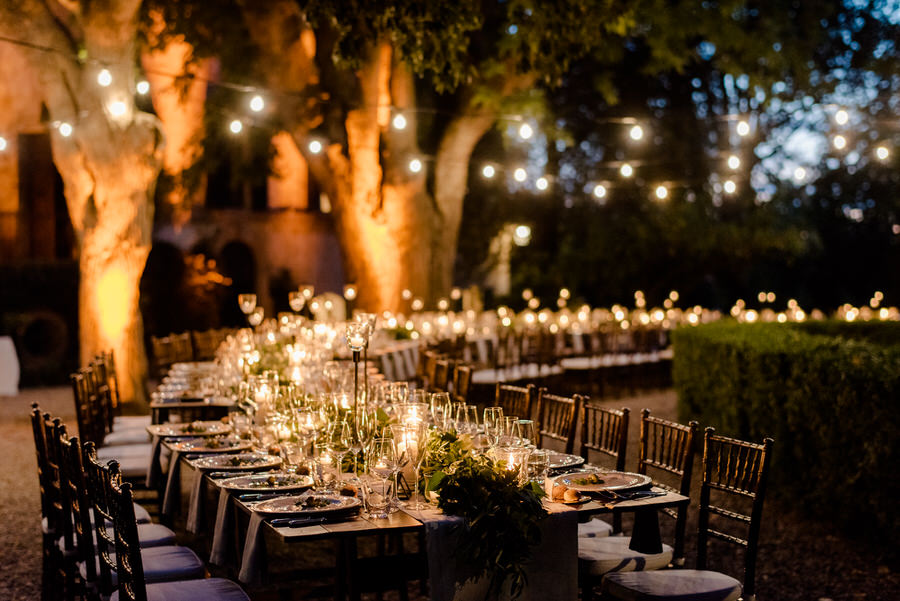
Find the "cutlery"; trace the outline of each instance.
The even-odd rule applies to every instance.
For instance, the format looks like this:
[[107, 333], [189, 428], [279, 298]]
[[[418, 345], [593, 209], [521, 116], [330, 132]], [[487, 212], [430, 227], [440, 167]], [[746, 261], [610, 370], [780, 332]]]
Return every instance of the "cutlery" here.
[[269, 493], [252, 493], [239, 495], [238, 499], [242, 501], [256, 501], [267, 500], [272, 498], [276, 498], [288, 496], [292, 496], [290, 494], [286, 494], [282, 492], [273, 492]]
[[317, 518], [280, 518], [269, 521], [271, 525], [277, 527], [287, 527], [292, 528], [325, 523], [328, 519], [324, 517]]

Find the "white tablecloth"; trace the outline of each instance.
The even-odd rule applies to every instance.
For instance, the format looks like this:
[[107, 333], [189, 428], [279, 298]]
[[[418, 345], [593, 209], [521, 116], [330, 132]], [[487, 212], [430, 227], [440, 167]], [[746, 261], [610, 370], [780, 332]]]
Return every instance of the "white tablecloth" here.
[[20, 371], [19, 363], [14, 345], [11, 337], [5, 336], [0, 336], [0, 396], [14, 396], [18, 394]]

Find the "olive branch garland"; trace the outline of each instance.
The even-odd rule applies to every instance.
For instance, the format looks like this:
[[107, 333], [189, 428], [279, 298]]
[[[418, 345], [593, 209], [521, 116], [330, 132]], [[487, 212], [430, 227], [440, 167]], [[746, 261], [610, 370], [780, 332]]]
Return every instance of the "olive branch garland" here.
[[473, 444], [468, 436], [459, 436], [455, 433], [435, 431], [430, 436], [426, 452], [425, 471], [435, 471], [426, 487], [438, 494], [438, 508], [447, 514], [463, 517], [463, 522], [456, 527], [460, 535], [456, 551], [458, 560], [472, 570], [471, 579], [477, 579], [489, 574], [490, 583], [487, 595], [498, 594], [507, 581], [511, 598], [516, 600], [520, 596], [527, 582], [525, 565], [531, 557], [533, 547], [541, 542], [540, 523], [548, 515], [541, 502], [543, 490], [534, 483], [520, 485], [515, 472], [505, 469], [487, 456], [473, 453]]

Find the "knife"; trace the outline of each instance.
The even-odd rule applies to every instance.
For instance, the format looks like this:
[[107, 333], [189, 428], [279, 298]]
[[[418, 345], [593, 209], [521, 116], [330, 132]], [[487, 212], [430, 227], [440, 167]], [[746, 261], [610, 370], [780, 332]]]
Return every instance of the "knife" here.
[[286, 497], [293, 496], [282, 492], [272, 492], [270, 493], [252, 493], [239, 495], [238, 499], [242, 501], [256, 501], [265, 500], [273, 498]]
[[290, 528], [301, 527], [311, 525], [321, 524], [327, 521], [327, 518], [323, 517], [317, 518], [278, 518], [270, 521], [270, 524], [275, 527], [286, 527]]

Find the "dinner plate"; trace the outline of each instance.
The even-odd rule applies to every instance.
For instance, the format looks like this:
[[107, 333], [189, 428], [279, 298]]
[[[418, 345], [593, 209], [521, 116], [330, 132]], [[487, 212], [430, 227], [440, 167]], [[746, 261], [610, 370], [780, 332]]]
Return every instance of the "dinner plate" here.
[[296, 491], [310, 488], [313, 484], [312, 476], [281, 473], [273, 473], [271, 474], [256, 474], [234, 477], [219, 481], [219, 485], [227, 489], [244, 492], [286, 491]]
[[617, 491], [639, 488], [650, 484], [652, 480], [649, 476], [635, 473], [611, 471], [581, 471], [561, 475], [554, 479], [555, 483], [560, 483], [569, 488], [582, 492], [594, 492], [606, 490]]
[[237, 471], [254, 471], [273, 468], [281, 465], [281, 457], [255, 452], [253, 453], [245, 453], [225, 455], [212, 455], [199, 458], [193, 461], [194, 465], [201, 469]]
[[172, 450], [187, 453], [217, 453], [243, 451], [251, 448], [251, 444], [248, 440], [232, 439], [226, 439], [222, 440], [214, 438], [191, 438], [166, 443]]
[[581, 465], [584, 463], [584, 458], [577, 455], [558, 453], [551, 453], [549, 460], [549, 469], [555, 469], [573, 467]]
[[196, 421], [188, 424], [184, 423], [169, 423], [150, 426], [150, 434], [163, 437], [204, 437], [220, 435], [230, 433], [232, 429], [231, 425], [222, 422], [218, 420], [212, 421]]
[[305, 494], [292, 496], [275, 498], [255, 504], [254, 510], [261, 513], [271, 515], [318, 515], [338, 513], [351, 510], [360, 506], [361, 502], [359, 498], [346, 496], [319, 494]]

